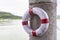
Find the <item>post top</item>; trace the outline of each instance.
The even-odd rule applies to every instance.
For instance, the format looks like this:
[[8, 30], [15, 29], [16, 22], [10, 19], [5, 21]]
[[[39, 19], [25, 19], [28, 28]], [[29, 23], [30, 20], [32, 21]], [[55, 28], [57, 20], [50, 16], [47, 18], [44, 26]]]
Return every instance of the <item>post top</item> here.
[[56, 3], [56, 0], [29, 0], [29, 3], [33, 3], [44, 2], [52, 2]]

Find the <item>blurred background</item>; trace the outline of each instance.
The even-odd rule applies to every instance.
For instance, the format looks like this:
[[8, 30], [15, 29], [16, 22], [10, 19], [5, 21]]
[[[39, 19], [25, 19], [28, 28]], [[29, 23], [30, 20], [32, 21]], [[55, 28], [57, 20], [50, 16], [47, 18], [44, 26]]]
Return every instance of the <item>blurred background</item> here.
[[[0, 40], [28, 40], [29, 38], [28, 34], [25, 32], [21, 23], [22, 21], [22, 17], [28, 8], [29, 6], [29, 0], [0, 0]], [[56, 17], [57, 21], [57, 40], [60, 40], [60, 37], [59, 39], [60, 35], [60, 26], [59, 28], [60, 24], [60, 0], [57, 0], [57, 13]]]

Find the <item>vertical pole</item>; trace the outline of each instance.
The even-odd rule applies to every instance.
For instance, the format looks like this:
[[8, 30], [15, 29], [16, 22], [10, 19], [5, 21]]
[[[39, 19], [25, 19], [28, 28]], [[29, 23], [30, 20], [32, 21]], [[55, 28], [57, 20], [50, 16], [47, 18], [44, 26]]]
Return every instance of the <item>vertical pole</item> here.
[[[49, 17], [49, 27], [47, 31], [44, 35], [40, 37], [36, 37], [30, 36], [30, 39], [28, 40], [56, 40], [56, 27], [57, 29], [56, 24], [56, 3], [57, 5], [56, 0], [29, 0], [29, 7], [31, 8], [35, 7], [39, 7], [45, 10], [47, 13]], [[36, 15], [32, 15], [30, 20], [30, 24], [32, 29], [36, 29], [39, 28], [40, 22], [40, 18]], [[35, 24], [37, 25], [34, 25]]]

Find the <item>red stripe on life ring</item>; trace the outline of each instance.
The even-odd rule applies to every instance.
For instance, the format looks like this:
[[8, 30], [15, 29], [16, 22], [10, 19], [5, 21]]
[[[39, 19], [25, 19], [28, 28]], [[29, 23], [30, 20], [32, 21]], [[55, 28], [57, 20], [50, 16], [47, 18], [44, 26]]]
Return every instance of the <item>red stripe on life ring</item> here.
[[48, 23], [49, 22], [48, 19], [43, 19], [42, 18], [41, 23]]
[[36, 36], [36, 32], [34, 31], [32, 31], [32, 36]]
[[24, 21], [23, 23], [22, 21], [22, 25], [28, 25], [28, 21]]
[[29, 9], [29, 14], [32, 15], [33, 13], [32, 8]]

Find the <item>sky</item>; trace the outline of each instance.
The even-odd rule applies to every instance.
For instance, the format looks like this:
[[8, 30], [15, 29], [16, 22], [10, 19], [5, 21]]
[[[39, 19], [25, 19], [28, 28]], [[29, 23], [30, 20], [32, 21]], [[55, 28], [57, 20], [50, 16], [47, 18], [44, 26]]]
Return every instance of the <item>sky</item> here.
[[57, 15], [60, 15], [60, 0], [57, 0]]
[[13, 14], [14, 15], [21, 16], [25, 13], [28, 8], [28, 0], [0, 0], [0, 11], [9, 12]]
[[[27, 10], [29, 6], [29, 0], [0, 0], [0, 11], [9, 12], [13, 14], [13, 15], [22, 16]], [[57, 10], [57, 15], [60, 15], [60, 0], [57, 0], [57, 5], [58, 3]]]

